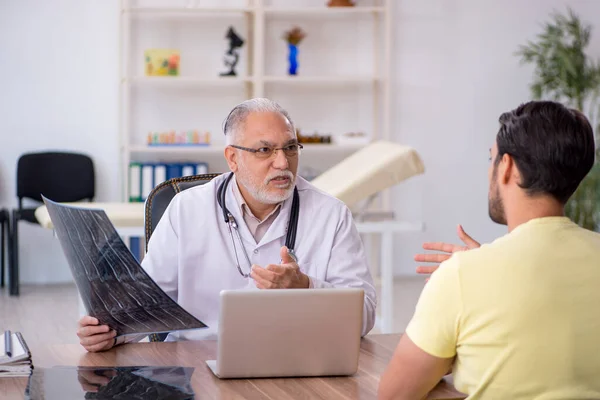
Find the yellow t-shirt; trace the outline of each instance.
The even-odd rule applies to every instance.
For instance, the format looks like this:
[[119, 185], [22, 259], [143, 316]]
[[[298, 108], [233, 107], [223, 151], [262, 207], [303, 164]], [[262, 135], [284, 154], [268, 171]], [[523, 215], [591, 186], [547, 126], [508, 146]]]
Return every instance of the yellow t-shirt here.
[[406, 331], [411, 340], [426, 353], [443, 358], [456, 357], [454, 368], [454, 382], [457, 389], [469, 395], [473, 399], [600, 399], [600, 234], [585, 230], [564, 217], [547, 217], [533, 220], [519, 226], [509, 234], [479, 249], [458, 253], [441, 265], [425, 286], [413, 317]]

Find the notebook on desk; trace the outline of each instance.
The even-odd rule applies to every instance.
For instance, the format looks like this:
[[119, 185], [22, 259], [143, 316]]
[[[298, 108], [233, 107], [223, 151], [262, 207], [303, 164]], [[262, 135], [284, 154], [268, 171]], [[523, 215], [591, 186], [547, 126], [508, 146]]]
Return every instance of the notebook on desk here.
[[11, 333], [10, 331], [6, 331], [1, 335], [0, 346], [0, 377], [5, 377], [26, 376], [30, 375], [32, 369], [31, 354], [27, 345], [21, 333], [17, 332]]

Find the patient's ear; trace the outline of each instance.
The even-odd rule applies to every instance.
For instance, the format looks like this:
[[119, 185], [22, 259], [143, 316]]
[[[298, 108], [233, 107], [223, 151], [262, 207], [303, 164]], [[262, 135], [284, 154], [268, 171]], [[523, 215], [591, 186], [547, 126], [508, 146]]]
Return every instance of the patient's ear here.
[[498, 166], [498, 174], [501, 184], [508, 184], [512, 181], [517, 183], [517, 184], [521, 182], [521, 178], [520, 173], [511, 155], [505, 153], [502, 158]]
[[224, 152], [225, 158], [229, 167], [229, 169], [233, 172], [237, 172], [238, 169], [237, 158], [238, 155], [236, 150], [230, 146], [226, 146]]

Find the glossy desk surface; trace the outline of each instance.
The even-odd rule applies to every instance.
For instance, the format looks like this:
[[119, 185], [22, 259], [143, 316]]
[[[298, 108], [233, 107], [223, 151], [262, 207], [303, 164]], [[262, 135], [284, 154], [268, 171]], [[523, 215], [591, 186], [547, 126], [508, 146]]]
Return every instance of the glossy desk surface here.
[[[57, 345], [33, 355], [34, 367], [73, 366], [99, 367], [104, 366], [167, 366], [194, 367], [191, 383], [196, 399], [311, 399], [315, 398], [328, 399], [375, 399], [380, 376], [387, 365], [400, 338], [399, 333], [390, 335], [370, 335], [362, 340], [358, 372], [352, 377], [285, 378], [267, 379], [241, 379], [221, 380], [215, 377], [205, 363], [206, 360], [216, 359], [217, 345], [216, 341], [195, 341], [160, 343], [138, 343], [119, 346], [109, 351], [100, 353], [88, 353], [79, 345]], [[28, 378], [0, 378], [0, 399], [23, 399]], [[429, 399], [461, 399], [466, 397], [455, 390], [450, 383], [443, 381], [428, 395]]]

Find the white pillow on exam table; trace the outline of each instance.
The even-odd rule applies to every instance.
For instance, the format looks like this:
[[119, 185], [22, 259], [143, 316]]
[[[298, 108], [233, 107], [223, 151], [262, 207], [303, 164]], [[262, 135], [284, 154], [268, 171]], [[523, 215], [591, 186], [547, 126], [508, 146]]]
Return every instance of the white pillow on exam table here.
[[311, 181], [315, 187], [339, 199], [351, 208], [359, 202], [379, 192], [416, 175], [424, 174], [424, 164], [415, 149], [392, 142], [384, 141], [378, 141], [368, 145], [345, 159]]

